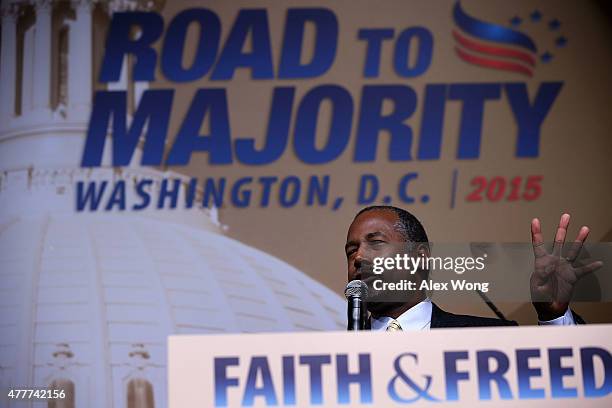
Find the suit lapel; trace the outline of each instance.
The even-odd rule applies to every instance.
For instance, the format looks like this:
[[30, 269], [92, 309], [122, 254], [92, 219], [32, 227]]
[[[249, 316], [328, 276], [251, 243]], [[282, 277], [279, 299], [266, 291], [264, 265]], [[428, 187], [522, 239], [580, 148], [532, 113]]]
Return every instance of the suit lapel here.
[[430, 328], [448, 327], [449, 314], [441, 309], [434, 303], [432, 301], [432, 312]]

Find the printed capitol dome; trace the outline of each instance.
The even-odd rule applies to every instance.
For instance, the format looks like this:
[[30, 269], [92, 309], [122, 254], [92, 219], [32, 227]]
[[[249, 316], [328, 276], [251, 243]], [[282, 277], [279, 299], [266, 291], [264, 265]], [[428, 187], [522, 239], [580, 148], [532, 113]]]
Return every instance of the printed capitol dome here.
[[[154, 180], [153, 189], [158, 189], [162, 179], [179, 175], [136, 166], [123, 168], [100, 167], [92, 169], [78, 167], [86, 130], [91, 93], [92, 15], [104, 20], [98, 9], [106, 5], [89, 1], [69, 2], [12, 3], [2, 10], [2, 75], [13, 75], [18, 68], [24, 71], [17, 78], [33, 78], [19, 82], [1, 80], [8, 85], [1, 94], [0, 147], [0, 340], [0, 388], [29, 386], [61, 388], [69, 392], [61, 407], [147, 407], [166, 405], [166, 342], [169, 334], [255, 332], [311, 330], [339, 330], [344, 328], [344, 301], [336, 294], [289, 265], [265, 253], [224, 236], [215, 209], [75, 212], [75, 186], [78, 181], [125, 180], [127, 185], [144, 177]], [[48, 59], [57, 58], [58, 74], [52, 79], [48, 73]], [[16, 46], [23, 46], [24, 65], [15, 65]], [[35, 46], [56, 37], [57, 50]], [[69, 24], [51, 24], [51, 17], [68, 20]], [[135, 99], [141, 83], [129, 95]], [[66, 69], [77, 63], [79, 70]], [[14, 41], [18, 33], [24, 41]]]
[[78, 407], [111, 407], [101, 390], [112, 388], [116, 406], [125, 406], [125, 390], [131, 380], [148, 381], [157, 401], [165, 401], [166, 339], [169, 334], [312, 330], [343, 330], [343, 302], [340, 298], [296, 269], [271, 256], [212, 231], [206, 231], [175, 223], [127, 215], [47, 215], [34, 217], [22, 216], [3, 221], [0, 227], [0, 326], [3, 334], [0, 338], [0, 365], [4, 386], [23, 384], [45, 386], [66, 378], [74, 383]]

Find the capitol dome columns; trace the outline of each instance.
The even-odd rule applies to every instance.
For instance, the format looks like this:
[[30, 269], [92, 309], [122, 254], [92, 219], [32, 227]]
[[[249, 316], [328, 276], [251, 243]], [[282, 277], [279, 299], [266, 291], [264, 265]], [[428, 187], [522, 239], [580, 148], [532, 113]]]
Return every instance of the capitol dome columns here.
[[92, 35], [93, 31], [92, 22], [93, 0], [73, 0], [72, 5], [75, 10], [76, 20], [70, 23], [69, 41], [68, 86], [68, 112], [69, 118], [88, 120], [88, 116], [91, 108], [91, 102], [93, 86], [92, 81], [93, 72], [92, 65]]
[[38, 0], [34, 2], [36, 17], [34, 37], [33, 81], [33, 94], [32, 107], [35, 112], [50, 112], [51, 94], [51, 72], [50, 68], [51, 64], [51, 42], [52, 38], [51, 23], [53, 1], [49, 0]]
[[[2, 42], [0, 50], [0, 121], [2, 128], [18, 112], [22, 115], [34, 114], [36, 119], [30, 118], [30, 123], [48, 120], [51, 116], [52, 106], [51, 96], [53, 86], [52, 69], [54, 56], [53, 43], [54, 32], [52, 26], [54, 5], [58, 2], [52, 0], [37, 0], [31, 1], [3, 1], [0, 7], [2, 22]], [[93, 27], [92, 16], [95, 0], [71, 0], [71, 5], [75, 13], [75, 20], [66, 19], [64, 24], [69, 25], [67, 88], [67, 111], [69, 119], [88, 120], [93, 87], [92, 49]], [[31, 45], [25, 44], [23, 51], [22, 80], [18, 82], [18, 32], [18, 22], [20, 14], [28, 4], [32, 4], [35, 17], [33, 32], [33, 40]], [[18, 110], [16, 96], [19, 92], [18, 85], [21, 89], [21, 106]]]
[[13, 117], [15, 113], [16, 83], [16, 61], [17, 57], [16, 53], [17, 37], [16, 29], [18, 14], [18, 6], [13, 3], [3, 2], [0, 6], [0, 12], [2, 20], [2, 40], [0, 52], [0, 126], [5, 127], [9, 119]]

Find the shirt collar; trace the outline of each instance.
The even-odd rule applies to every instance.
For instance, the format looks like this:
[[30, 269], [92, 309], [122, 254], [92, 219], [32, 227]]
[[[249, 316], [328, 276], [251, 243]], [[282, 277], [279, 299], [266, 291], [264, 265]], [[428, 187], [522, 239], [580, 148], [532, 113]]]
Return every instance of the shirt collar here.
[[[421, 330], [429, 326], [431, 322], [432, 308], [431, 298], [427, 298], [406, 311], [396, 319], [402, 327], [402, 330]], [[390, 317], [382, 316], [378, 318], [371, 317], [371, 330], [378, 331], [384, 331], [393, 319]]]

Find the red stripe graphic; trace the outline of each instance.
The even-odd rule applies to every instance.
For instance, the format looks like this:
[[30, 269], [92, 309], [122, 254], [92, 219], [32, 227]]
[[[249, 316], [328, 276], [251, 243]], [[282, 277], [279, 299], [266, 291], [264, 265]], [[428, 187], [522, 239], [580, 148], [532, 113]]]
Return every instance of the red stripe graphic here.
[[532, 77], [534, 72], [531, 69], [520, 64], [506, 61], [494, 60], [470, 54], [464, 51], [460, 47], [455, 47], [456, 52], [460, 58], [469, 63], [485, 67], [509, 71], [516, 72]]
[[502, 47], [488, 45], [466, 38], [468, 37], [463, 36], [457, 31], [453, 29], [453, 35], [460, 45], [470, 50], [485, 54], [519, 59], [527, 63], [532, 66], [535, 66], [535, 59], [528, 53], [513, 49]]

